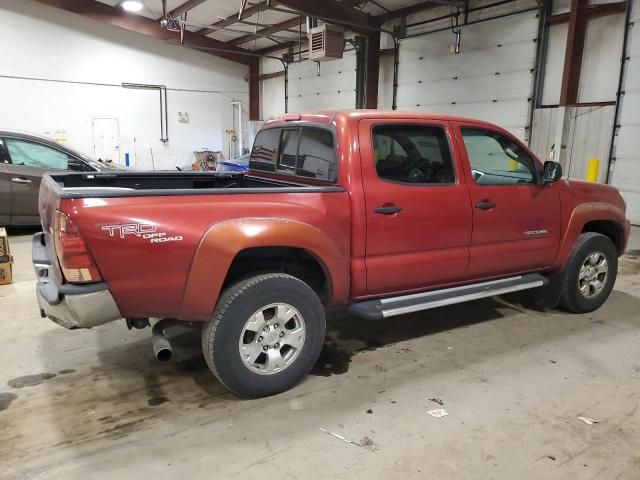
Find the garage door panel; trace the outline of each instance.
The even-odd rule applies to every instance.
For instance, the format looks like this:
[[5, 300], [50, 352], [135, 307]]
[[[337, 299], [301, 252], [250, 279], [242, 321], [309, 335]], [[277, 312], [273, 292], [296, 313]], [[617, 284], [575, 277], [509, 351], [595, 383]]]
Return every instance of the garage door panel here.
[[399, 103], [399, 110], [417, 111], [461, 116], [485, 120], [489, 122], [498, 124], [509, 131], [518, 132], [518, 138], [524, 138], [527, 130], [523, 125], [527, 122], [528, 116], [528, 109], [522, 107], [522, 103], [519, 99], [514, 101], [502, 101], [498, 103], [478, 102], [466, 102], [453, 105], [449, 103], [432, 104], [428, 105], [405, 104]]
[[[529, 88], [530, 76], [529, 72], [520, 72], [514, 74], [494, 76], [472, 77], [461, 78], [455, 81], [447, 80], [419, 84], [415, 82], [399, 84], [398, 100], [402, 103], [440, 103], [481, 101], [488, 102], [495, 100], [512, 100], [521, 99], [529, 94]], [[456, 85], [452, 89], [452, 83]]]
[[398, 107], [402, 109], [475, 117], [496, 123], [510, 130], [520, 138], [526, 141], [528, 130], [530, 101], [536, 52], [536, 38], [538, 27], [538, 19], [535, 11], [497, 20], [493, 20], [465, 27], [462, 33], [462, 48], [459, 54], [451, 53], [450, 48], [455, 38], [450, 30], [408, 39], [401, 41], [398, 98]]
[[320, 76], [317, 75], [317, 66], [315, 62], [309, 61], [294, 63], [289, 66], [289, 112], [297, 112], [309, 110], [340, 108], [355, 108], [355, 92], [356, 77], [355, 68], [355, 52], [345, 52], [343, 59], [321, 62], [320, 67]]
[[[421, 78], [425, 80], [447, 78], [499, 72], [529, 71], [535, 59], [535, 49], [530, 49], [530, 43], [504, 46], [500, 48], [494, 46], [485, 49], [469, 51], [464, 50], [459, 54], [450, 53], [447, 48], [433, 55], [428, 55], [420, 49], [420, 41], [427, 36], [401, 42], [400, 63], [401, 76]], [[446, 37], [439, 39], [440, 43], [446, 45], [452, 40], [449, 32]], [[524, 49], [529, 50], [526, 55], [522, 55]], [[487, 61], [489, 57], [492, 61]]]
[[640, 225], [640, 31], [638, 27], [640, 20], [640, 2], [633, 2], [632, 21], [634, 25], [629, 29], [628, 44], [628, 51], [629, 61], [627, 62], [623, 89], [625, 93], [621, 98], [621, 106], [618, 133], [615, 140], [615, 159], [610, 183], [621, 190], [627, 202], [627, 217], [636, 225]]
[[[512, 45], [527, 44], [532, 43], [537, 34], [538, 25], [535, 12], [502, 19], [493, 20], [465, 27], [462, 32], [461, 39], [464, 50], [470, 52], [492, 48], [502, 45], [502, 49]], [[426, 56], [433, 56], [448, 51], [448, 47], [454, 43], [454, 34], [449, 30], [407, 39], [402, 43], [414, 40], [423, 40], [424, 46], [419, 50]], [[424, 38], [432, 40], [424, 43]], [[439, 40], [445, 39], [444, 43]]]

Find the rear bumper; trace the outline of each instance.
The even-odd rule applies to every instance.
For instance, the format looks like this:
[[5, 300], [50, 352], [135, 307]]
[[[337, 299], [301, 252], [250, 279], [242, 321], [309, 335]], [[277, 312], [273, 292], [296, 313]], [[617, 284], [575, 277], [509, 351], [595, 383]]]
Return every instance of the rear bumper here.
[[49, 276], [51, 266], [51, 262], [44, 242], [45, 238], [43, 233], [38, 233], [33, 236], [32, 249], [32, 259], [37, 278], [37, 297], [42, 317], [47, 317], [56, 323], [66, 328], [72, 329], [79, 328], [90, 328], [123, 318], [106, 284], [102, 282], [84, 285], [59, 284], [53, 276]]

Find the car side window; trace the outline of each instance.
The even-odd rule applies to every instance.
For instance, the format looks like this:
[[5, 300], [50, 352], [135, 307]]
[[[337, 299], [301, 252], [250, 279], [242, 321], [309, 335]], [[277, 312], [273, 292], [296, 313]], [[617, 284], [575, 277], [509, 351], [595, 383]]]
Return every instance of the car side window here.
[[271, 129], [261, 130], [257, 135], [251, 152], [249, 165], [251, 169], [271, 172], [275, 171], [276, 162], [281, 130], [280, 128], [273, 128]]
[[332, 182], [336, 180], [336, 157], [333, 136], [330, 131], [318, 128], [303, 128], [301, 132], [301, 137], [299, 146], [297, 175]]
[[374, 127], [372, 132], [375, 168], [378, 175], [381, 179], [410, 184], [451, 184], [455, 182], [455, 177], [452, 158], [447, 138], [444, 129], [440, 127], [423, 125], [380, 125]]
[[481, 185], [500, 185], [529, 184], [536, 183], [537, 173], [535, 161], [517, 143], [505, 136], [495, 132], [473, 128], [460, 128], [471, 167], [474, 183]]
[[56, 169], [67, 170], [70, 159], [68, 155], [61, 151], [42, 144], [30, 141], [10, 138], [6, 138], [5, 141], [12, 164], [47, 169]]

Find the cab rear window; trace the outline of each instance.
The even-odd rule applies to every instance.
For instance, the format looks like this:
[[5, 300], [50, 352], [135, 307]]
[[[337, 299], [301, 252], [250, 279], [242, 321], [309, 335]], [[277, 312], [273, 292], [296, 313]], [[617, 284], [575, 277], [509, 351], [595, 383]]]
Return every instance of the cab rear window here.
[[278, 127], [259, 131], [252, 150], [249, 165], [251, 169], [265, 171], [315, 179], [323, 181], [333, 182], [337, 179], [336, 168], [336, 161], [334, 141], [332, 132], [326, 129], [310, 127]]

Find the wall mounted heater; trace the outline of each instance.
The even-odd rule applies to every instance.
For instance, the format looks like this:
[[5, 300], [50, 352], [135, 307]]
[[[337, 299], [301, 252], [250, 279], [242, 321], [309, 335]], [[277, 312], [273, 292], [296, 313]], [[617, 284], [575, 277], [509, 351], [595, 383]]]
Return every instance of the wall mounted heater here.
[[309, 29], [309, 59], [315, 61], [326, 61], [343, 58], [344, 48], [345, 50], [344, 30], [343, 28], [327, 24], [322, 25]]

